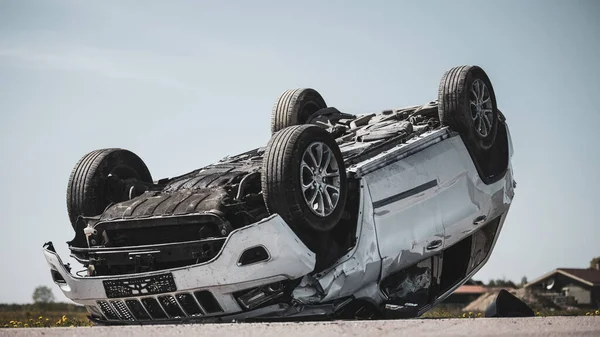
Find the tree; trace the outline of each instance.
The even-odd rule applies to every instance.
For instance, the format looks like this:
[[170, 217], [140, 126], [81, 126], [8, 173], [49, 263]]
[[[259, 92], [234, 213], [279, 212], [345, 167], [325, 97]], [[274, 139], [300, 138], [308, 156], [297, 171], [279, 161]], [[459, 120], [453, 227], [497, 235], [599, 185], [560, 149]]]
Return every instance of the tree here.
[[33, 295], [33, 299], [34, 303], [53, 303], [55, 300], [55, 298], [52, 291], [49, 287], [45, 286], [38, 286], [34, 291]]
[[512, 281], [504, 279], [491, 279], [487, 285], [489, 287], [500, 287], [517, 288], [517, 286]]
[[521, 280], [520, 286], [522, 287], [523, 286], [528, 283], [527, 277], [525, 276], [523, 276]]
[[597, 268], [598, 263], [600, 263], [600, 257], [597, 257], [593, 258], [590, 262], [590, 268], [595, 268], [593, 269]]

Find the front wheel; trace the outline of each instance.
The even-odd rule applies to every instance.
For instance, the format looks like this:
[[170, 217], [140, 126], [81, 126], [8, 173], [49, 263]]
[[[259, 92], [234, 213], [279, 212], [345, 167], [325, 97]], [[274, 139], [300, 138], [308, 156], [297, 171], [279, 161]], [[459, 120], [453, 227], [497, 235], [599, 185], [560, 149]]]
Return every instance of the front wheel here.
[[[82, 157], [72, 170], [67, 187], [67, 211], [72, 225], [75, 230], [78, 216], [91, 216], [100, 215], [110, 203], [124, 201], [132, 197], [136, 193], [135, 186], [141, 184], [152, 184], [152, 176], [142, 159], [132, 152], [122, 149], [110, 148], [93, 151]], [[140, 189], [144, 189], [143, 185]]]
[[262, 189], [265, 202], [270, 213], [278, 213], [295, 231], [305, 233], [313, 231], [326, 232], [334, 228], [342, 217], [346, 201], [347, 188], [346, 173], [341, 152], [333, 137], [326, 131], [316, 125], [299, 125], [286, 128], [274, 134], [267, 146], [264, 157], [262, 172]]

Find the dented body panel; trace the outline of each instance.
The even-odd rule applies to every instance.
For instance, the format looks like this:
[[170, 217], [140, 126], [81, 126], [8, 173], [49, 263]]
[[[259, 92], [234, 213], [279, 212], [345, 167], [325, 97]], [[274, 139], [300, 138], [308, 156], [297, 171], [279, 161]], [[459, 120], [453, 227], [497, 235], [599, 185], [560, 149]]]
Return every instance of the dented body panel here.
[[[101, 216], [85, 219], [85, 236], [76, 237], [71, 243], [72, 256], [88, 267], [86, 276], [74, 276], [54, 251], [52, 244], [46, 245], [44, 252], [54, 280], [67, 297], [87, 307], [92, 319], [102, 324], [142, 324], [206, 321], [296, 319], [319, 316], [352, 318], [387, 317], [387, 313], [401, 317], [413, 317], [421, 314], [448, 296], [482, 267], [492, 252], [512, 201], [515, 186], [510, 158], [513, 152], [508, 125], [502, 123], [501, 149], [493, 149], [504, 158], [505, 167], [488, 167], [486, 158], [472, 152], [459, 134], [436, 123], [437, 107], [435, 103], [361, 116], [327, 126], [340, 146], [356, 202], [349, 211], [349, 243], [338, 250], [342, 252], [320, 269], [315, 255], [277, 214], [269, 215], [260, 196], [260, 171], [264, 149], [255, 149], [181, 176], [157, 182], [155, 187], [127, 201], [111, 205]], [[173, 233], [185, 233], [186, 240], [177, 239]]]
[[[354, 248], [341, 258], [331, 267], [313, 276], [318, 281], [318, 285], [322, 291], [322, 295], [317, 302], [325, 302], [340, 298], [351, 296], [359, 298], [368, 298], [381, 304], [377, 283], [381, 274], [381, 258], [377, 233], [375, 224], [371, 198], [368, 185], [363, 183], [360, 188], [361, 198], [359, 214], [361, 218], [357, 228], [357, 242]], [[299, 300], [308, 302], [303, 296], [294, 296]]]

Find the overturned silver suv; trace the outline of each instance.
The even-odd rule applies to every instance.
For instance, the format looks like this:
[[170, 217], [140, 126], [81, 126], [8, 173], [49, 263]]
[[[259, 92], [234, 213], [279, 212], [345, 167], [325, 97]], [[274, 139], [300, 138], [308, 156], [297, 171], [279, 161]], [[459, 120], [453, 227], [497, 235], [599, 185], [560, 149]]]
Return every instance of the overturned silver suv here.
[[71, 266], [64, 264], [49, 241], [43, 248], [53, 279], [68, 298], [87, 307], [91, 320], [101, 324], [137, 324], [248, 320], [339, 319], [419, 316], [447, 297], [485, 264], [493, 249], [513, 198], [515, 184], [511, 166], [512, 144], [505, 118], [498, 108], [492, 85], [484, 71], [475, 65], [451, 68], [441, 79], [437, 100], [423, 105], [355, 116], [327, 106], [321, 95], [312, 89], [285, 90], [274, 105], [271, 122], [272, 136], [267, 145], [176, 177], [154, 181], [144, 162], [132, 152], [122, 149], [101, 149], [86, 154], [73, 169], [67, 189], [67, 209], [76, 236], [68, 243], [72, 257], [85, 266], [80, 272], [71, 272]]

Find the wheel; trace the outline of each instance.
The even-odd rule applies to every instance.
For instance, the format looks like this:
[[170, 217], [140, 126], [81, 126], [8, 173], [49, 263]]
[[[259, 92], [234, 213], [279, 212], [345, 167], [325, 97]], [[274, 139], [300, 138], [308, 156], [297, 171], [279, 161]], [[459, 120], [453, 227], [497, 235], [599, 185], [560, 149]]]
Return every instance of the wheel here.
[[320, 94], [315, 90], [310, 88], [288, 89], [280, 95], [272, 110], [271, 123], [271, 130], [272, 134], [287, 127], [297, 125], [301, 125], [307, 122], [308, 118], [314, 113], [319, 110], [328, 107]]
[[465, 135], [469, 141], [480, 149], [487, 150], [493, 145], [497, 132], [499, 117], [494, 90], [486, 73], [479, 66], [459, 66], [451, 69], [444, 74], [440, 82], [438, 94], [439, 112], [440, 122]]
[[297, 232], [305, 233], [314, 231], [323, 232], [333, 229], [341, 218], [345, 206], [347, 190], [346, 173], [341, 153], [338, 146], [332, 136], [326, 131], [316, 125], [300, 125], [286, 128], [274, 134], [266, 147], [262, 170], [262, 188], [264, 200], [270, 214], [277, 213]]
[[101, 214], [111, 202], [120, 202], [129, 199], [135, 191], [136, 186], [140, 183], [151, 184], [152, 180], [151, 174], [142, 159], [130, 151], [122, 149], [100, 149], [87, 154], [80, 159], [73, 169], [70, 176], [67, 189], [67, 209], [70, 221], [75, 230], [78, 216], [93, 216]]

